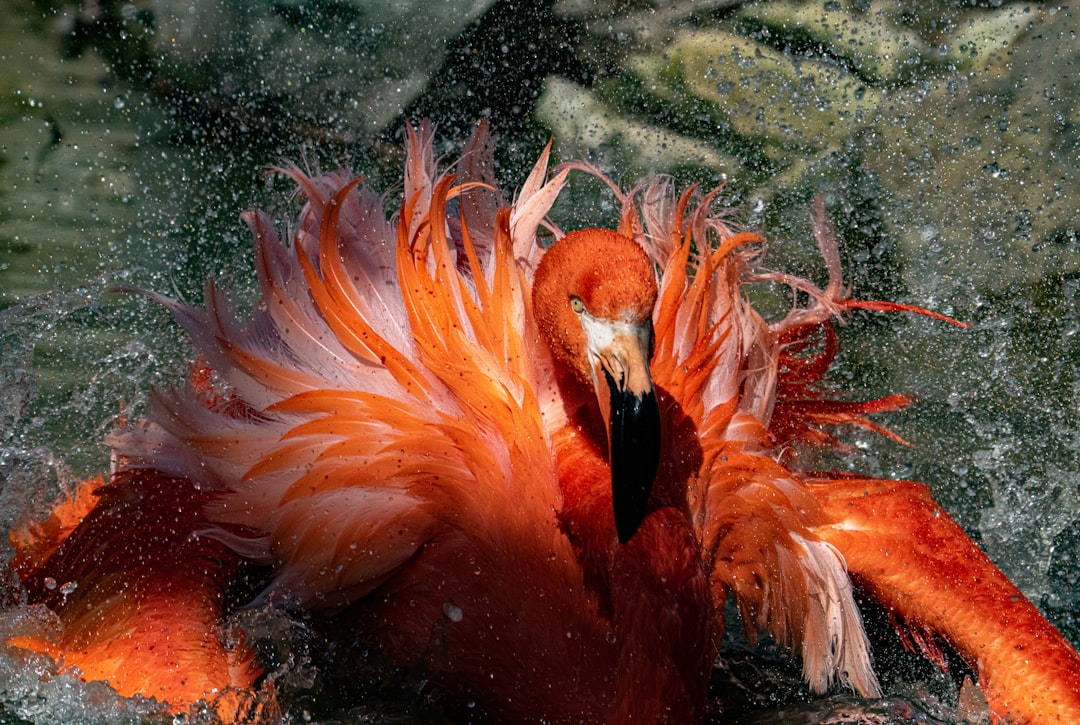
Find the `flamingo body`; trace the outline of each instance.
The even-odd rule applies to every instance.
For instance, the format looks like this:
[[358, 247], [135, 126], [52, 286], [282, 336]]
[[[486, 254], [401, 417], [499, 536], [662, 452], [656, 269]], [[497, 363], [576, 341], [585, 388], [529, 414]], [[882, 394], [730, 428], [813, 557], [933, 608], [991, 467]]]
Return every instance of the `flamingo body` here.
[[[1080, 658], [921, 490], [897, 482], [829, 480], [808, 476], [781, 449], [834, 442], [823, 426], [849, 422], [886, 432], [865, 416], [907, 403], [901, 395], [858, 403], [831, 400], [821, 382], [836, 350], [830, 322], [847, 309], [911, 309], [846, 298], [834, 234], [819, 208], [815, 232], [830, 274], [826, 288], [757, 270], [759, 236], [734, 233], [711, 212], [712, 195], [675, 194], [665, 180], [623, 195], [619, 229], [562, 232], [549, 249], [536, 236], [570, 169], [548, 178], [546, 151], [510, 206], [491, 188], [490, 146], [481, 128], [451, 176], [435, 166], [431, 128], [409, 129], [403, 201], [389, 220], [377, 193], [343, 174], [312, 176], [288, 169], [307, 201], [287, 245], [262, 213], [245, 215], [255, 237], [261, 301], [244, 320], [211, 282], [200, 307], [155, 296], [172, 311], [198, 348], [199, 360], [183, 387], [155, 393], [147, 420], [118, 430], [110, 439], [118, 463], [109, 480], [39, 523], [14, 531], [15, 569], [30, 596], [57, 614], [57, 632], [17, 635], [8, 643], [51, 654], [60, 666], [166, 702], [175, 712], [212, 699], [226, 720], [258, 716], [220, 693], [251, 694], [260, 673], [243, 641], [224, 643], [219, 631], [231, 584], [249, 563], [268, 568], [272, 579], [252, 604], [304, 609], [369, 643], [399, 665], [428, 671], [454, 707], [496, 722], [701, 722], [726, 599], [733, 595], [751, 638], [763, 630], [802, 657], [806, 681], [818, 693], [840, 683], [864, 695], [880, 694], [849, 574], [903, 618], [945, 636], [972, 664], [996, 709], [1020, 722], [1080, 722]], [[739, 291], [749, 281], [781, 281], [810, 299], [778, 321], [763, 321]], [[941, 596], [960, 588], [972, 604], [961, 610], [941, 607]], [[1053, 695], [1030, 697], [1030, 679], [1053, 677]], [[45, 582], [78, 580], [74, 596], [60, 597]]]

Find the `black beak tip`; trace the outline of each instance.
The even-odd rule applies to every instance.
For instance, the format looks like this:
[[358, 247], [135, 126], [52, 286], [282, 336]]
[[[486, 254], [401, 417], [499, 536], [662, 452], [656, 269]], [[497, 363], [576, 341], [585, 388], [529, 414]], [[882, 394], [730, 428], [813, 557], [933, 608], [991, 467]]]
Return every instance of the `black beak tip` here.
[[616, 504], [615, 509], [615, 520], [617, 536], [620, 545], [626, 544], [633, 536], [636, 533], [644, 519], [645, 512], [635, 513], [630, 512], [624, 507], [620, 507]]
[[646, 515], [650, 495], [659, 465], [660, 453], [660, 416], [655, 392], [651, 391], [639, 396], [624, 392], [613, 392], [611, 398], [611, 448], [612, 496], [616, 531], [620, 544], [626, 544], [639, 529]]

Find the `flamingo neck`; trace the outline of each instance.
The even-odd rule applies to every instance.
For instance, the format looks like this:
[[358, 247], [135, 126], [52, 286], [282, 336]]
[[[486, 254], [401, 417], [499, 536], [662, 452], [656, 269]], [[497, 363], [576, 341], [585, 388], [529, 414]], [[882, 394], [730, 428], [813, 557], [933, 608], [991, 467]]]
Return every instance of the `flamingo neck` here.
[[714, 656], [711, 604], [707, 578], [701, 566], [698, 543], [682, 512], [668, 505], [652, 510], [634, 537], [614, 550], [611, 562], [612, 621], [617, 638], [622, 638], [612, 722], [699, 722], [704, 718], [708, 684]]
[[619, 649], [615, 701], [611, 721], [695, 722], [703, 717], [708, 679], [714, 653], [710, 596], [699, 547], [688, 518], [685, 498], [673, 494], [680, 489], [663, 470], [650, 503], [650, 509], [637, 533], [624, 544], [618, 544], [612, 507], [610, 475], [603, 439], [603, 423], [589, 406], [583, 406], [554, 440], [564, 505], [559, 515], [584, 569], [586, 584], [594, 588], [606, 603], [612, 631]]

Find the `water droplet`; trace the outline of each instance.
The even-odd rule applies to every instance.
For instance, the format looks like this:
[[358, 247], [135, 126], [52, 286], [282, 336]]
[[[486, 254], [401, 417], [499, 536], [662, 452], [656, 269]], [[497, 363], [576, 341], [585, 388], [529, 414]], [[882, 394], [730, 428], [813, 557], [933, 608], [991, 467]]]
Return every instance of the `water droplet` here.
[[463, 617], [463, 610], [450, 602], [446, 602], [443, 608], [445, 614], [450, 621], [457, 623], [462, 621]]
[[51, 577], [46, 577], [44, 581], [44, 585], [46, 589], [51, 591], [56, 589], [58, 585], [57, 581]]

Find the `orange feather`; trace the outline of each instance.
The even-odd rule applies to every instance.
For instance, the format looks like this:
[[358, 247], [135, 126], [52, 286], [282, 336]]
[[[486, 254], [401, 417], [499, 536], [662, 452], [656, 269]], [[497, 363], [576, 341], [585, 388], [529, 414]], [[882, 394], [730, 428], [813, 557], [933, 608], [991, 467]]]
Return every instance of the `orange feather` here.
[[819, 481], [809, 486], [834, 521], [818, 532], [844, 552], [851, 573], [892, 612], [916, 626], [941, 635], [968, 659], [995, 715], [1008, 723], [1074, 723], [1080, 710], [1080, 659], [1064, 638], [940, 508], [923, 485], [906, 481], [844, 479]]
[[[13, 637], [8, 644], [52, 655], [64, 670], [72, 670], [89, 680], [107, 680], [121, 695], [153, 697], [183, 711], [199, 700], [211, 701], [223, 718], [247, 712], [253, 701], [250, 693], [260, 671], [242, 640], [227, 647], [220, 629], [226, 586], [237, 574], [241, 560], [221, 544], [193, 534], [204, 522], [201, 511], [208, 497], [187, 482], [165, 477], [158, 472], [129, 470], [92, 490], [93, 508], [82, 512], [80, 524], [56, 539], [19, 536], [12, 537], [18, 553], [13, 563], [31, 599], [46, 605], [58, 615], [64, 627], [57, 639], [34, 635]], [[47, 539], [57, 546], [44, 557], [39, 544]], [[49, 521], [64, 517], [62, 508]]]

